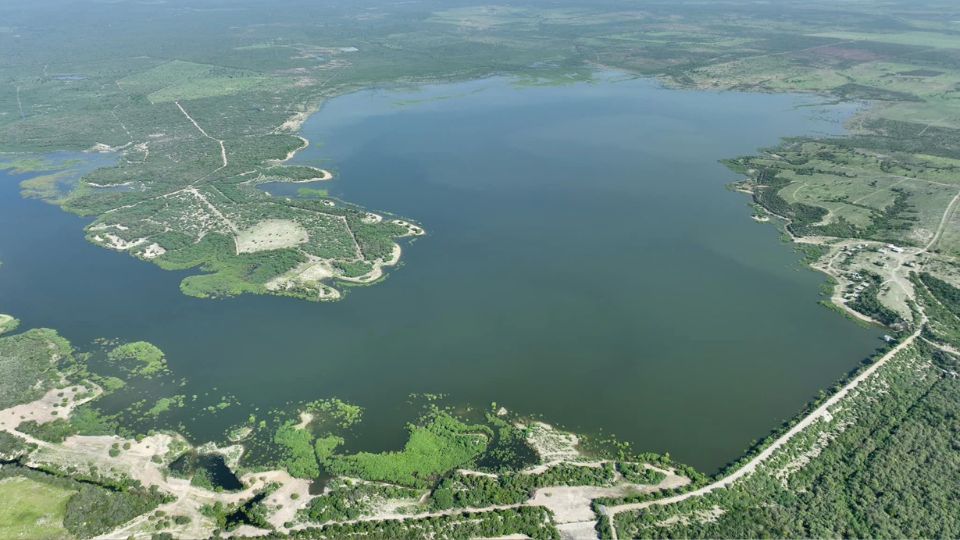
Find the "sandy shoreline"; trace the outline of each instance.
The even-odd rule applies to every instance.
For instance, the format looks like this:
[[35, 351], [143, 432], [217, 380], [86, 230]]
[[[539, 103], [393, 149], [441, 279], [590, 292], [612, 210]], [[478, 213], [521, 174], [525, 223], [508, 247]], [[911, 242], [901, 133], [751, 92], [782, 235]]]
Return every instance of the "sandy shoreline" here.
[[289, 183], [297, 184], [301, 184], [310, 183], [321, 181], [328, 181], [334, 178], [333, 174], [329, 171], [325, 169], [315, 168], [317, 167], [310, 167], [315, 170], [322, 175], [321, 176], [302, 180], [289, 181]]
[[301, 135], [298, 134], [293, 136], [300, 139], [302, 144], [299, 147], [292, 150], [287, 153], [286, 157], [280, 159], [268, 160], [268, 163], [272, 165], [280, 165], [285, 163], [294, 157], [296, 153], [308, 147], [310, 141]]
[[[304, 123], [314, 114], [319, 111], [319, 105], [302, 112], [295, 113], [287, 120], [277, 128], [276, 133], [285, 133], [292, 134], [302, 142], [300, 146], [288, 152], [285, 158], [267, 161], [272, 165], [281, 165], [286, 163], [292, 159], [297, 153], [305, 149], [310, 145], [310, 141], [302, 135], [301, 130]], [[328, 170], [316, 167], [306, 166], [315, 170], [321, 175], [318, 177], [293, 181], [290, 183], [309, 183], [319, 181], [327, 181], [333, 179], [334, 175]]]

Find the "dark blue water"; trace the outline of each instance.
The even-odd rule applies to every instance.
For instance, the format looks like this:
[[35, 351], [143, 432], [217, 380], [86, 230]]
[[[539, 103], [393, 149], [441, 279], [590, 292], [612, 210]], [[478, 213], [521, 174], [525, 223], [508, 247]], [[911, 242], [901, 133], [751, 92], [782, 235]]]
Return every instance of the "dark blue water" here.
[[614, 434], [639, 450], [668, 451], [676, 458], [709, 471], [729, 461], [864, 358], [878, 345], [876, 332], [864, 330], [817, 305], [822, 277], [804, 268], [790, 246], [782, 243], [774, 226], [752, 223], [746, 197], [723, 189], [735, 176], [716, 161], [775, 144], [781, 136], [839, 132], [847, 110], [803, 107], [810, 102], [797, 96], [671, 91], [644, 80], [617, 81], [606, 75], [594, 84], [518, 88], [504, 78], [408, 90], [371, 90], [334, 99], [305, 125], [304, 135], [313, 142], [295, 161], [332, 168], [338, 178], [321, 186], [344, 200], [414, 218], [424, 225], [429, 235], [404, 247], [404, 265], [376, 286], [352, 289], [344, 301], [324, 305], [267, 296], [208, 301], [184, 297], [177, 289], [182, 276], [85, 243], [82, 220], [36, 201], [20, 200], [13, 175], [0, 175], [0, 309], [20, 317], [26, 326], [51, 326], [79, 344], [100, 336], [150, 340], [167, 352], [172, 370], [189, 381], [178, 393], [235, 396], [240, 403], [215, 414], [199, 414], [189, 407], [171, 414], [198, 439], [216, 438], [256, 407], [263, 411], [295, 401], [335, 396], [367, 407], [359, 440], [371, 449], [398, 446], [403, 441], [404, 403], [411, 392], [445, 393], [456, 403], [486, 407], [491, 402], [584, 432]]

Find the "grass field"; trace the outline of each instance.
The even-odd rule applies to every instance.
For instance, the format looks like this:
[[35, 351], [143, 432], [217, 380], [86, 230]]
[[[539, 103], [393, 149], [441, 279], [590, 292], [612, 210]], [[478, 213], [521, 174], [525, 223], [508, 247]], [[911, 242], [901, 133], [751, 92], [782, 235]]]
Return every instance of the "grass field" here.
[[856, 41], [865, 41], [940, 48], [960, 49], [960, 38], [955, 35], [932, 32], [905, 32], [883, 33], [849, 32], [827, 32], [823, 33], [811, 34], [817, 37], [825, 37]]
[[0, 538], [9, 539], [39, 540], [44, 539], [59, 540], [73, 537], [63, 526], [63, 521], [66, 511], [67, 501], [76, 492], [26, 478], [15, 477], [0, 480]]

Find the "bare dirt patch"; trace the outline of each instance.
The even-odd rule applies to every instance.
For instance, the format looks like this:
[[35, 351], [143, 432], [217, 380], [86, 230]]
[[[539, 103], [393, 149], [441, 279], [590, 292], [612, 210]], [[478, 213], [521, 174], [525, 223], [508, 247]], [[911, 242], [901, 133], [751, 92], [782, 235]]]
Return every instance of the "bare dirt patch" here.
[[[14, 432], [16, 427], [22, 422], [31, 420], [41, 424], [68, 417], [71, 411], [79, 404], [93, 398], [96, 394], [80, 384], [65, 388], [52, 389], [39, 399], [29, 403], [17, 405], [0, 411], [0, 430]], [[77, 397], [86, 394], [82, 400]]]
[[247, 229], [241, 231], [237, 234], [236, 241], [237, 253], [250, 253], [295, 247], [308, 241], [309, 235], [304, 227], [298, 223], [288, 220], [272, 219], [262, 221]]

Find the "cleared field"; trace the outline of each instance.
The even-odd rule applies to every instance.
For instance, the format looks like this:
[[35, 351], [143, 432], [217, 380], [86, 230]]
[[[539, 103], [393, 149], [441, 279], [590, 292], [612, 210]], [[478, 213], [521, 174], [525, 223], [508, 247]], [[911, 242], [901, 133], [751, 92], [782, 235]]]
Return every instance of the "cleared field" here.
[[238, 253], [249, 253], [294, 247], [307, 242], [309, 238], [307, 231], [297, 223], [289, 220], [268, 220], [259, 223], [239, 233], [236, 238], [237, 249]]
[[164, 63], [150, 69], [119, 79], [116, 84], [123, 90], [134, 93], [149, 93], [173, 84], [183, 83], [196, 78], [201, 78], [208, 74], [215, 66], [184, 61], [175, 60], [170, 62]]
[[272, 90], [288, 85], [285, 80], [267, 77], [257, 76], [227, 77], [208, 76], [171, 85], [151, 93], [147, 97], [153, 103], [171, 102], [177, 100], [191, 100], [212, 97], [232, 95], [251, 90]]
[[178, 100], [191, 100], [212, 97], [228, 96], [252, 90], [275, 90], [290, 84], [286, 79], [261, 75], [255, 72], [205, 64], [175, 60], [117, 80], [117, 86], [127, 92], [135, 94], [144, 94], [151, 103], [163, 103]]

